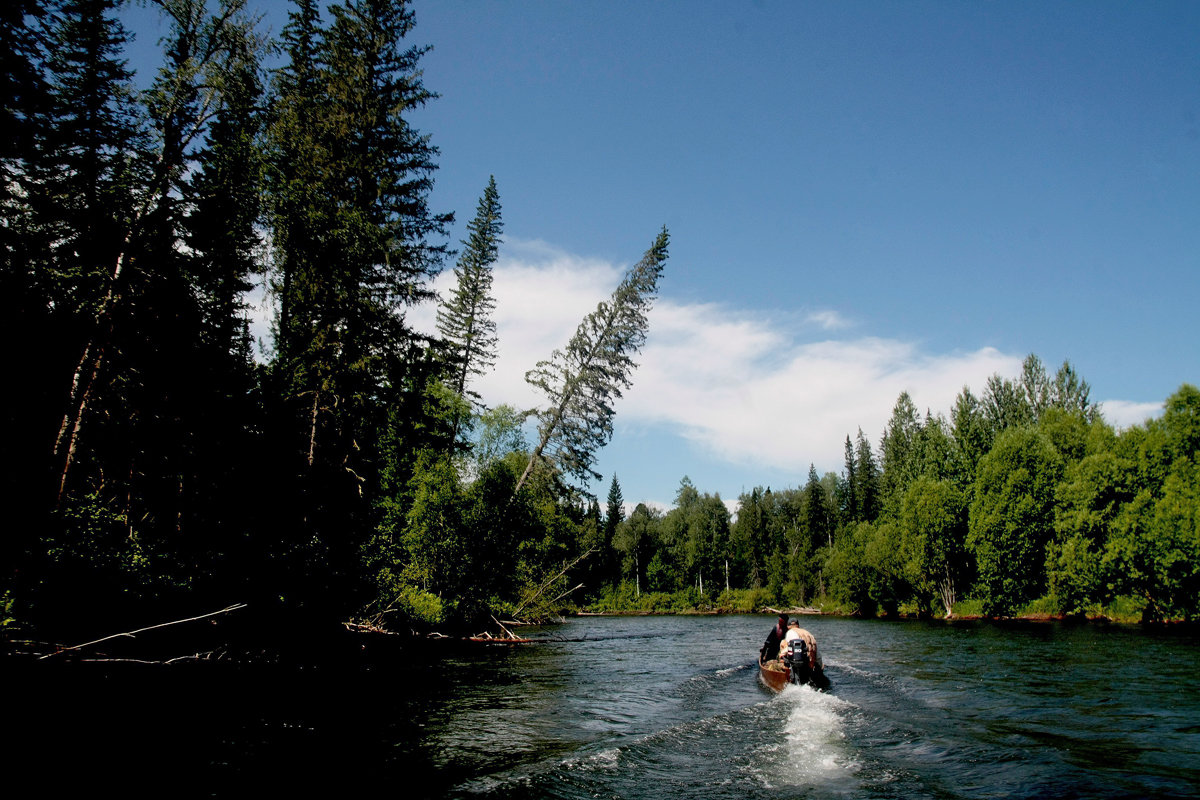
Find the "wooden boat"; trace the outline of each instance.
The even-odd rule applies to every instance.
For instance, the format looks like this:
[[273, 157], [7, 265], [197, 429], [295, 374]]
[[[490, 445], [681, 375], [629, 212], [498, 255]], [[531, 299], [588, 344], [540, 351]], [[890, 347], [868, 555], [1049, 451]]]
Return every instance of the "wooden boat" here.
[[[790, 669], [776, 661], [777, 662], [760, 662], [760, 678], [763, 684], [769, 688], [777, 692], [782, 691], [791, 680]], [[769, 665], [774, 665], [780, 664], [780, 669], [772, 669]]]
[[814, 656], [815, 662], [811, 667], [806, 644], [803, 640], [795, 639], [790, 641], [790, 651], [781, 659], [759, 662], [760, 670], [760, 678], [764, 685], [777, 692], [781, 691], [790, 683], [801, 685], [807, 684], [819, 689], [827, 689], [830, 683], [823, 670], [823, 664], [818, 656]]

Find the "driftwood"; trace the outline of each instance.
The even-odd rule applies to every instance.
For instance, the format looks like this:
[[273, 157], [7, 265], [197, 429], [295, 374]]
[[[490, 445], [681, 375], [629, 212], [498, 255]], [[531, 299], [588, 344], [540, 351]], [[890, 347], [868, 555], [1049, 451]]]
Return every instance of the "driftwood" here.
[[138, 659], [132, 658], [81, 658], [79, 661], [89, 663], [109, 663], [113, 662], [146, 664], [161, 665], [167, 665], [187, 661], [192, 661], [209, 660], [214, 656], [216, 651], [210, 651], [203, 653], [198, 653], [161, 660]]
[[783, 614], [794, 615], [821, 615], [822, 613], [819, 609], [808, 607], [800, 607], [784, 610], [764, 606], [760, 613], [769, 613], [777, 615]]
[[124, 637], [133, 638], [138, 634], [157, 629], [184, 623], [191, 622], [227, 613], [247, 607], [245, 603], [232, 605], [220, 610], [185, 619], [175, 620], [130, 631], [115, 634], [92, 641], [69, 647], [59, 649], [55, 652], [40, 656], [39, 661], [59, 654], [78, 650], [107, 641]]

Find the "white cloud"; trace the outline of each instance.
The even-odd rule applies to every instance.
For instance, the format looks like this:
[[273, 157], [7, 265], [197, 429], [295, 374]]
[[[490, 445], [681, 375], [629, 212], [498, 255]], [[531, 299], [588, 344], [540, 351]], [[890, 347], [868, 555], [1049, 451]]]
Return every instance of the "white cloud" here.
[[[735, 465], [769, 467], [803, 475], [811, 462], [821, 471], [841, 469], [845, 436], [854, 437], [860, 426], [871, 443], [877, 443], [900, 392], [908, 391], [920, 412], [947, 413], [964, 384], [980, 396], [989, 375], [1018, 376], [1023, 356], [1006, 354], [990, 347], [947, 353], [926, 353], [917, 342], [874, 337], [807, 339], [814, 321], [828, 331], [847, 324], [835, 311], [768, 319], [752, 311], [713, 303], [683, 304], [661, 299], [650, 314], [650, 331], [631, 390], [617, 403], [618, 423], [623, 429], [670, 430], [710, 457]], [[581, 319], [612, 292], [626, 266], [574, 256], [541, 242], [506, 243], [493, 274], [499, 352], [496, 369], [474, 386], [489, 405], [508, 403], [524, 409], [543, 401], [524, 381], [525, 372], [566, 344]], [[1107, 420], [1118, 425], [1142, 421], [1162, 406], [1111, 401], [1103, 404]], [[410, 314], [412, 323], [427, 330], [433, 329], [433, 304]], [[443, 295], [453, 286], [453, 273], [448, 269], [435, 284]]]
[[802, 472], [813, 462], [822, 470], [841, 468], [845, 436], [854, 436], [860, 426], [871, 441], [876, 442], [901, 391], [908, 391], [921, 411], [946, 412], [964, 385], [980, 388], [990, 374], [1016, 375], [1022, 359], [988, 348], [966, 353], [927, 355], [911, 342], [868, 337], [846, 340], [803, 341], [795, 332], [767, 323], [758, 323], [744, 313], [712, 306], [679, 307], [665, 302], [653, 315], [650, 336], [634, 387], [618, 409], [627, 424], [636, 420], [672, 425], [691, 441], [723, 460]]
[[1164, 404], [1160, 402], [1136, 402], [1116, 400], [1109, 400], [1099, 403], [1104, 419], [1111, 425], [1119, 429], [1141, 424], [1152, 418], [1159, 416], [1164, 410]]
[[[472, 386], [490, 406], [507, 403], [520, 408], [531, 408], [542, 400], [524, 380], [525, 373], [556, 350], [565, 346], [582, 318], [609, 296], [624, 272], [625, 266], [601, 260], [578, 257], [539, 240], [506, 240], [501, 249], [501, 256], [493, 268], [494, 321], [497, 329], [498, 349], [496, 368]], [[416, 329], [428, 332], [435, 331], [436, 307], [431, 303], [409, 311], [408, 320]], [[433, 283], [440, 297], [447, 297], [455, 285], [453, 270], [448, 268]]]

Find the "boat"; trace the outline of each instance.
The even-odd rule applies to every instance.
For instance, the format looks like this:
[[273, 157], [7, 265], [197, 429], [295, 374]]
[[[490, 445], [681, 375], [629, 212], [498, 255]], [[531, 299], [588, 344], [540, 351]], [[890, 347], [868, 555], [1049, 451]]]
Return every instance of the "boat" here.
[[764, 661], [760, 660], [760, 679], [764, 685], [777, 692], [782, 691], [788, 684], [809, 685], [818, 689], [825, 689], [829, 687], [829, 681], [824, 672], [822, 661], [815, 651], [810, 659], [807, 642], [802, 639], [793, 639], [788, 642], [789, 648], [783, 658]]

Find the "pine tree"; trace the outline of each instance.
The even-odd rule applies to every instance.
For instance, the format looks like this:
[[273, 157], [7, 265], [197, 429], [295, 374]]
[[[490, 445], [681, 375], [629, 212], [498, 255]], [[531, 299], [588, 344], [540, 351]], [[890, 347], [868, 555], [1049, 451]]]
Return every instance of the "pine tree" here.
[[496, 304], [491, 295], [492, 266], [497, 259], [502, 227], [500, 203], [494, 177], [492, 177], [479, 202], [475, 218], [468, 224], [469, 238], [464, 241], [465, 248], [454, 271], [457, 283], [450, 297], [442, 303], [437, 315], [438, 332], [448, 341], [453, 368], [449, 385], [457, 394], [478, 399], [478, 395], [467, 389], [469, 378], [482, 376], [494, 363], [496, 355], [496, 325], [490, 316]]
[[396, 375], [416, 338], [404, 321], [402, 308], [433, 297], [426, 280], [439, 269], [447, 248], [430, 240], [444, 234], [452, 215], [431, 213], [427, 205], [437, 149], [408, 123], [412, 112], [434, 97], [421, 83], [418, 62], [426, 48], [401, 48], [415, 21], [405, 2], [360, 1], [330, 7], [333, 20], [326, 31], [319, 28], [314, 3], [306, 1], [292, 18], [284, 40], [293, 62], [280, 73], [275, 131], [274, 179], [280, 298], [277, 340], [283, 394], [291, 405], [303, 407], [304, 454], [310, 469], [319, 460], [342, 474], [360, 477], [366, 454], [360, 449], [379, 437], [370, 430], [383, 426], [386, 407], [378, 401], [397, 385]]
[[603, 548], [600, 558], [601, 566], [607, 579], [616, 578], [619, 572], [619, 566], [615, 560], [616, 552], [613, 547], [614, 538], [618, 527], [625, 520], [623, 497], [620, 485], [614, 473], [607, 497], [606, 511], [603, 530]]
[[899, 395], [881, 442], [882, 468], [882, 497], [890, 511], [895, 511], [903, 492], [919, 472], [917, 440], [921, 427], [921, 421], [915, 405], [906, 390]]
[[49, 99], [37, 144], [38, 156], [31, 169], [31, 204], [42, 240], [46, 242], [54, 281], [53, 306], [62, 310], [60, 321], [65, 350], [76, 357], [74, 370], [64, 369], [63, 385], [70, 393], [53, 449], [59, 475], [56, 495], [60, 503], [78, 453], [79, 436], [90, 405], [98, 401], [98, 385], [113, 339], [116, 307], [125, 287], [121, 279], [131, 254], [130, 242], [145, 192], [147, 144], [129, 69], [121, 55], [128, 36], [116, 16], [117, 3], [112, 0], [67, 0], [59, 10], [50, 33], [50, 57], [47, 63]]
[[245, 24], [231, 27], [225, 34], [226, 44], [212, 71], [212, 79], [221, 87], [204, 147], [196, 157], [196, 174], [186, 191], [190, 211], [184, 222], [184, 239], [190, 252], [189, 273], [200, 299], [206, 344], [233, 357], [240, 369], [249, 355], [244, 296], [254, 285], [250, 279], [264, 270], [259, 256], [263, 157], [259, 140], [263, 124], [262, 101], [263, 89], [259, 71], [260, 43]]
[[582, 322], [564, 351], [556, 350], [549, 360], [540, 362], [526, 374], [526, 381], [543, 393], [550, 402], [549, 407], [538, 413], [540, 438], [514, 491], [519, 491], [536, 464], [545, 459], [552, 460], [560, 470], [581, 480], [598, 479], [599, 475], [592, 469], [597, 450], [608, 442], [612, 434], [613, 402], [632, 385], [631, 375], [636, 366], [633, 358], [644, 343], [648, 324], [647, 316], [657, 292], [657, 283], [667, 258], [668, 235], [665, 227], [639, 263], [628, 272], [609, 300], [601, 302]]
[[859, 483], [856, 493], [860, 509], [860, 520], [873, 522], [879, 514], [881, 504], [880, 473], [870, 444], [859, 427], [856, 438], [855, 447], [858, 479]]
[[832, 528], [825, 490], [815, 469], [815, 465], [811, 464], [805, 489], [805, 512], [809, 535], [814, 549], [826, 545], [832, 548]]
[[[407, 484], [420, 450], [436, 439], [427, 390], [441, 362], [430, 341], [407, 326], [405, 308], [433, 297], [428, 280], [439, 270], [448, 250], [442, 238], [453, 215], [431, 213], [428, 204], [437, 149], [410, 124], [413, 112], [435, 96], [422, 85], [419, 61], [426, 48], [403, 45], [414, 26], [413, 14], [402, 0], [357, 0], [329, 7], [330, 23], [322, 26], [316, 1], [301, 0], [283, 33], [288, 63], [275, 75], [269, 147], [270, 217], [274, 241], [272, 286], [278, 300], [270, 396], [275, 437], [285, 455], [292, 534], [307, 571], [337, 583], [354, 578], [360, 546], [374, 526], [374, 515], [384, 491], [400, 491]], [[298, 589], [305, 593], [321, 581], [309, 580]]]
[[[502, 227], [499, 198], [493, 175], [480, 199], [475, 218], [468, 224], [469, 238], [464, 242], [465, 248], [455, 268], [456, 285], [450, 296], [442, 302], [437, 313], [437, 329], [447, 344], [451, 372], [448, 385], [455, 393], [478, 404], [480, 396], [467, 388], [470, 378], [483, 376], [494, 364], [496, 356], [496, 326], [491, 316], [496, 304], [490, 292], [493, 280], [492, 266], [497, 259]], [[451, 445], [457, 440], [462, 421], [457, 414], [454, 419]]]
[[847, 523], [860, 520], [862, 511], [858, 495], [859, 486], [858, 467], [856, 460], [854, 447], [848, 434], [844, 446], [844, 474], [842, 484], [842, 505]]

